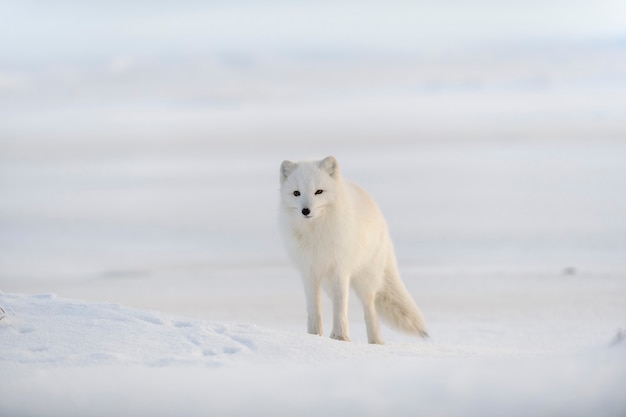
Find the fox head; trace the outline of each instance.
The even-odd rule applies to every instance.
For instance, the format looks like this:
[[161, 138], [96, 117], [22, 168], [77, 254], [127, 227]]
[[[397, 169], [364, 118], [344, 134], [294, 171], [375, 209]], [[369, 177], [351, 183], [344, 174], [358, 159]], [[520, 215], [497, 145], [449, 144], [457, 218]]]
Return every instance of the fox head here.
[[335, 203], [338, 183], [340, 179], [339, 165], [333, 155], [318, 161], [305, 161], [296, 163], [285, 160], [280, 167], [281, 199], [284, 209], [292, 215], [302, 219], [314, 219], [320, 216]]

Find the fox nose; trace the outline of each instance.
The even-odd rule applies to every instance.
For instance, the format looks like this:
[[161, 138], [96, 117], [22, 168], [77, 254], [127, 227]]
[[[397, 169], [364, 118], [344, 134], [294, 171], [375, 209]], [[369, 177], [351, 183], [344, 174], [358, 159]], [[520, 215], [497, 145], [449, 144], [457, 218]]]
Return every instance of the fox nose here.
[[310, 214], [310, 210], [308, 208], [304, 208], [302, 209], [302, 213], [304, 216], [308, 216]]

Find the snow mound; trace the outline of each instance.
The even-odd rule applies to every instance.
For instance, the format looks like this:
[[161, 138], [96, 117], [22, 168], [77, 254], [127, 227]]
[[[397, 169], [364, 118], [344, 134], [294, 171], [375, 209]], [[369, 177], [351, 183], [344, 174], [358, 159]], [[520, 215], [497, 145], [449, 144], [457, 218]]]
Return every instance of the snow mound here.
[[[0, 360], [5, 364], [35, 364], [41, 366], [89, 366], [112, 365], [153, 366], [186, 365], [216, 367], [239, 362], [268, 362], [287, 359], [298, 362], [317, 361], [323, 359], [360, 357], [374, 355], [379, 356], [410, 355], [417, 356], [432, 353], [432, 347], [422, 344], [390, 346], [384, 351], [378, 347], [364, 344], [338, 343], [329, 339], [300, 333], [293, 333], [263, 328], [252, 324], [230, 323], [214, 323], [191, 319], [170, 317], [158, 312], [129, 308], [116, 304], [88, 303], [64, 299], [48, 294], [30, 296], [26, 295], [0, 294], [0, 302], [12, 312], [0, 324], [3, 349], [0, 353]], [[442, 346], [441, 354], [458, 355], [461, 351]]]
[[462, 347], [440, 346], [435, 343], [378, 346], [340, 342], [320, 337], [262, 328], [253, 324], [219, 323], [173, 317], [157, 312], [129, 308], [114, 304], [93, 304], [63, 299], [50, 295], [17, 295], [0, 293], [0, 302], [6, 315], [0, 322], [0, 415], [96, 416], [113, 415], [151, 416], [168, 415], [413, 415], [417, 412], [429, 415], [588, 415], [621, 416], [626, 409], [623, 387], [626, 383], [626, 343], [613, 343], [574, 355], [496, 355], [485, 353], [476, 357]]
[[253, 326], [206, 323], [192, 320], [172, 319], [155, 312], [137, 310], [114, 304], [89, 304], [61, 299], [53, 295], [22, 296], [14, 295], [2, 295], [3, 304], [10, 306], [12, 313], [2, 324], [4, 348], [0, 354], [0, 359], [8, 363], [71, 366], [116, 365], [134, 365], [157, 366], [177, 364], [214, 366], [229, 362], [232, 356], [242, 357], [252, 354], [257, 349], [254, 338], [263, 339], [265, 335]]

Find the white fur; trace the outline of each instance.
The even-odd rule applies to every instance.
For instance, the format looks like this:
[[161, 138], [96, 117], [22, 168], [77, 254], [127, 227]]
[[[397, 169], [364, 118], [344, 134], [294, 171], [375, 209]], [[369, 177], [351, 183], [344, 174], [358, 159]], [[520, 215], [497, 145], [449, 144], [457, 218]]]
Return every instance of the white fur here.
[[331, 338], [349, 341], [348, 316], [348, 299], [350, 287], [354, 288], [363, 305], [369, 343], [383, 344], [377, 314], [397, 328], [420, 336], [427, 336], [422, 314], [407, 291], [399, 276], [392, 244], [384, 218], [374, 201], [367, 192], [358, 186], [343, 180], [336, 159], [331, 156], [319, 161], [283, 162], [280, 171], [281, 194], [280, 225], [288, 253], [302, 275], [307, 303], [309, 333], [322, 335], [321, 292], [323, 287], [333, 302], [333, 326]]

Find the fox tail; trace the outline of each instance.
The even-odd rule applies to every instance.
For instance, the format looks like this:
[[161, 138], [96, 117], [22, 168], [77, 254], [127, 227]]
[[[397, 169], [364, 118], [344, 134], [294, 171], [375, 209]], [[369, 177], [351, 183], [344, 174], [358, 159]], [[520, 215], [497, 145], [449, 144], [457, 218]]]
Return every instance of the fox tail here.
[[382, 319], [393, 327], [401, 331], [426, 338], [428, 335], [425, 325], [425, 321], [422, 312], [413, 300], [400, 278], [396, 264], [395, 259], [391, 259], [389, 264], [385, 272], [384, 283], [381, 289], [376, 295], [375, 301], [376, 309]]

